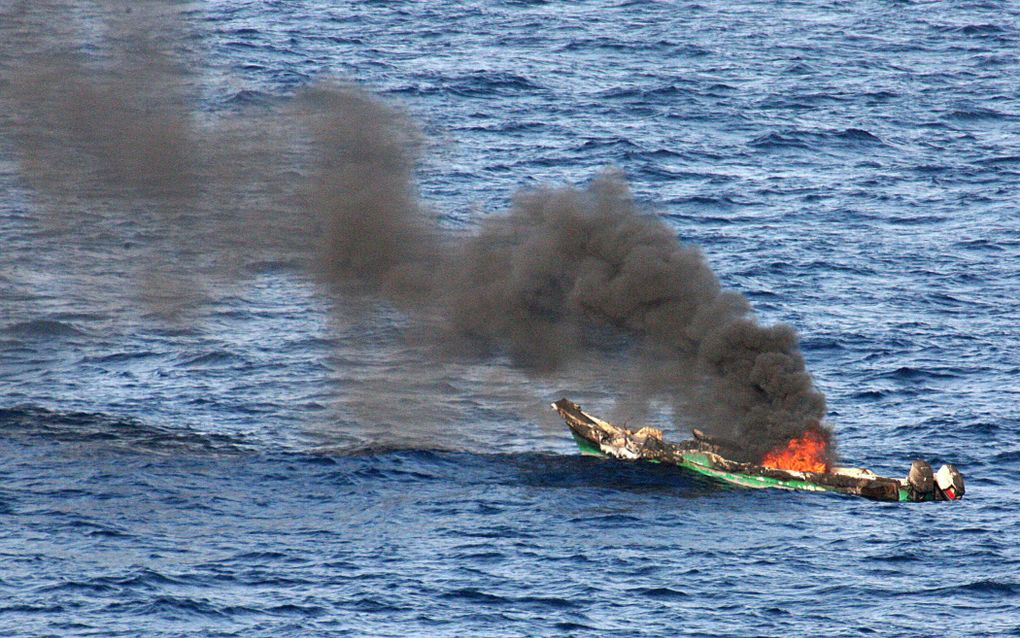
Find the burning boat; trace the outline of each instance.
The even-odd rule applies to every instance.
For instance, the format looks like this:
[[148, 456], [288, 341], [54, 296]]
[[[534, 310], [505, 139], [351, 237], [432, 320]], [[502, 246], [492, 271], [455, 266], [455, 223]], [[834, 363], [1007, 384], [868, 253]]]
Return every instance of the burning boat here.
[[739, 462], [726, 458], [727, 450], [734, 449], [731, 443], [705, 435], [698, 430], [693, 431], [694, 438], [676, 443], [664, 441], [660, 430], [649, 427], [633, 430], [613, 424], [586, 413], [576, 404], [564, 398], [552, 404], [570, 429], [582, 453], [628, 460], [642, 460], [674, 464], [683, 469], [727, 483], [754, 488], [775, 488], [843, 493], [881, 501], [936, 501], [961, 499], [964, 494], [964, 479], [953, 465], [944, 465], [935, 473], [929, 464], [921, 460], [914, 461], [906, 478], [882, 477], [864, 468], [830, 467], [826, 461], [824, 438], [810, 430], [764, 456], [759, 464]]

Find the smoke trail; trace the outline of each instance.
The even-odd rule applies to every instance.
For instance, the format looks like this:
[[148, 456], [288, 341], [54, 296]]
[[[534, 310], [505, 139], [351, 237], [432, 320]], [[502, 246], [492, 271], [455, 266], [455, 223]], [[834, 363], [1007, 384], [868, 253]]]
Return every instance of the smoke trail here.
[[661, 220], [636, 208], [622, 175], [607, 171], [586, 189], [544, 188], [520, 194], [507, 214], [489, 217], [472, 237], [442, 237], [425, 217], [426, 208], [415, 199], [408, 142], [416, 138], [410, 123], [397, 112], [353, 89], [320, 88], [314, 92], [321, 167], [315, 206], [327, 229], [319, 274], [340, 287], [357, 278], [441, 335], [445, 341], [457, 340], [460, 352], [509, 355], [516, 365], [534, 373], [559, 370], [595, 353], [603, 355], [604, 365], [615, 366], [644, 400], [667, 400], [687, 422], [743, 444], [747, 459], [755, 459], [824, 418], [826, 402], [806, 372], [793, 329], [787, 326], [759, 326], [744, 296], [724, 290], [699, 249], [681, 244]]
[[419, 301], [429, 289], [428, 273], [434, 271], [440, 253], [434, 228], [425, 217], [426, 208], [418, 200], [413, 182], [414, 154], [420, 140], [418, 131], [403, 113], [387, 106], [357, 87], [340, 85], [320, 85], [300, 92], [291, 113], [311, 136], [311, 148], [315, 156], [308, 199], [318, 233], [318, 263], [320, 275], [328, 282], [342, 287], [353, 279], [370, 285], [373, 291], [401, 300]]
[[[671, 230], [658, 218], [636, 208], [622, 174], [606, 172], [585, 189], [545, 188], [520, 194], [507, 214], [489, 217], [472, 237], [441, 236], [414, 195], [408, 140], [416, 139], [412, 127], [400, 114], [353, 88], [320, 88], [312, 92], [321, 159], [314, 208], [325, 221], [319, 274], [340, 288], [354, 279], [366, 283], [374, 293], [395, 303], [417, 320], [474, 355], [507, 354], [517, 366], [536, 374], [565, 368], [583, 355], [602, 354], [606, 365], [615, 365], [647, 399], [668, 400], [688, 422], [741, 443], [747, 459], [755, 459], [822, 420], [826, 404], [805, 369], [794, 331], [788, 326], [760, 326], [743, 295], [724, 290], [699, 249], [679, 243]], [[638, 372], [649, 368], [658, 372], [653, 378]], [[641, 352], [637, 358], [626, 356], [628, 349]]]
[[406, 315], [416, 330], [433, 337], [421, 353], [440, 364], [450, 350], [475, 357], [504, 357], [533, 376], [568, 371], [578, 364], [607, 366], [632, 392], [626, 404], [637, 410], [651, 402], [667, 402], [681, 421], [740, 443], [742, 457], [753, 460], [823, 419], [825, 399], [812, 384], [791, 327], [759, 325], [743, 295], [723, 289], [699, 248], [680, 243], [665, 222], [634, 205], [623, 175], [608, 170], [585, 188], [547, 187], [520, 193], [505, 214], [488, 216], [470, 236], [442, 231], [434, 223], [432, 211], [418, 199], [413, 175], [422, 137], [406, 115], [355, 86], [324, 83], [304, 89], [275, 108], [219, 117], [201, 117], [191, 94], [197, 82], [172, 57], [184, 40], [181, 29], [152, 29], [161, 14], [145, 2], [130, 14], [111, 9], [124, 6], [112, 1], [96, 5], [111, 25], [111, 52], [100, 65], [43, 36], [44, 14], [25, 8], [10, 19], [36, 35], [37, 40], [18, 44], [33, 55], [1, 56], [11, 78], [3, 103], [23, 177], [40, 193], [46, 195], [70, 236], [80, 238], [92, 216], [104, 215], [100, 236], [112, 227], [132, 235], [130, 254], [140, 298], [165, 314], [176, 315], [203, 300], [203, 283], [236, 278], [239, 260], [276, 259], [305, 266], [324, 284], [338, 305], [387, 302]]
[[[583, 190], [546, 188], [520, 195], [507, 215], [490, 220], [453, 255], [442, 280], [445, 309], [454, 332], [475, 336], [510, 353], [519, 364], [542, 370], [568, 366], [574, 353], [595, 350], [617, 355], [620, 337], [640, 348], [642, 356], [620, 373], [636, 375], [636, 388], [650, 398], [670, 401], [685, 421], [742, 443], [748, 458], [757, 458], [823, 418], [826, 404], [805, 369], [793, 329], [787, 326], [762, 326], [755, 321], [745, 297], [723, 289], [698, 248], [680, 243], [662, 220], [636, 208], [622, 175], [608, 171]], [[639, 370], [655, 370], [655, 376], [641, 375]]]

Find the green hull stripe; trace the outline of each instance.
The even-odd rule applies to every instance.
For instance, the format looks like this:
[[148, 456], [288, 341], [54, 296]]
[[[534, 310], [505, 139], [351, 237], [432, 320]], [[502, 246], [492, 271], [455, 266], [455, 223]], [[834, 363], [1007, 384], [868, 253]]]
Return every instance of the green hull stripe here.
[[577, 435], [572, 432], [574, 439], [578, 446], [581, 453], [585, 455], [598, 456], [606, 456], [599, 448], [598, 446], [587, 440]]
[[[736, 473], [713, 468], [709, 459], [703, 454], [695, 452], [683, 453], [683, 459], [677, 466], [728, 483], [750, 488], [774, 488], [813, 491], [825, 491], [839, 493], [845, 493], [837, 488], [797, 479], [780, 479], [769, 477]], [[607, 456], [593, 443], [574, 434], [574, 438], [581, 452], [586, 455]], [[898, 495], [900, 501], [909, 501], [907, 489], [900, 489]]]

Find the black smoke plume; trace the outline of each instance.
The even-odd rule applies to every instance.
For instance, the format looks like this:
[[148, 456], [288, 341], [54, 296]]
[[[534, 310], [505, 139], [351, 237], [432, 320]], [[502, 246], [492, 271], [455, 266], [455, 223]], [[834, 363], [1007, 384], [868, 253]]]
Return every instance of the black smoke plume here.
[[530, 374], [562, 373], [579, 364], [606, 366], [629, 390], [627, 406], [668, 403], [679, 421], [739, 443], [742, 457], [752, 461], [823, 420], [826, 403], [806, 370], [794, 330], [786, 325], [761, 326], [743, 295], [723, 289], [699, 248], [682, 243], [661, 219], [635, 205], [623, 175], [608, 169], [586, 187], [542, 187], [517, 194], [508, 212], [486, 217], [470, 235], [442, 231], [418, 195], [413, 173], [423, 138], [406, 114], [353, 85], [321, 82], [269, 107], [220, 116], [196, 108], [200, 83], [179, 59], [188, 39], [180, 22], [166, 20], [166, 4], [107, 1], [88, 6], [111, 25], [105, 54], [94, 59], [82, 54], [73, 35], [47, 36], [48, 12], [70, 10], [70, 3], [17, 3], [5, 16], [10, 45], [0, 52], [5, 143], [18, 160], [22, 177], [35, 191], [51, 222], [83, 242], [95, 217], [129, 235], [138, 297], [163, 315], [179, 315], [195, 304], [208, 303], [207, 282], [235, 277], [239, 260], [280, 259], [312, 271], [339, 304], [384, 302], [398, 309], [430, 343], [421, 350], [440, 362], [452, 352], [478, 357], [504, 357]]

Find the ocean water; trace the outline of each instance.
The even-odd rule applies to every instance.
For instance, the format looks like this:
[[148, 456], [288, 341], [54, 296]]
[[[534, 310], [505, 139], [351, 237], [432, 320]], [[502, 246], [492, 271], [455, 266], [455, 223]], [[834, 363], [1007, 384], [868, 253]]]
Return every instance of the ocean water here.
[[[904, 475], [913, 457], [956, 464], [967, 478], [967, 498], [956, 503], [886, 504], [836, 496], [722, 487], [666, 468], [581, 457], [548, 403], [566, 395], [593, 412], [619, 416], [612, 369], [572, 369], [539, 378], [516, 370], [506, 358], [428, 360], [405, 334], [406, 320], [393, 307], [340, 308], [315, 280], [286, 262], [238, 259], [239, 277], [206, 283], [205, 301], [187, 315], [167, 317], [141, 302], [133, 277], [138, 246], [158, 239], [99, 220], [83, 236], [52, 227], [15, 144], [0, 128], [0, 630], [4, 636], [1020, 636], [1020, 353], [1020, 8], [1009, 2], [635, 2], [220, 2], [171, 5], [188, 33], [180, 58], [195, 74], [201, 112], [211, 117], [265, 107], [325, 78], [342, 78], [407, 111], [425, 133], [417, 188], [447, 228], [466, 233], [509, 206], [515, 192], [542, 184], [585, 184], [608, 165], [623, 170], [638, 201], [665, 219], [681, 241], [700, 245], [724, 285], [747, 295], [761, 320], [794, 325], [815, 384], [825, 393], [842, 460], [890, 475]], [[11, 6], [0, 11], [0, 100], [21, 60]], [[66, 15], [89, 48], [104, 38], [95, 4]]]

